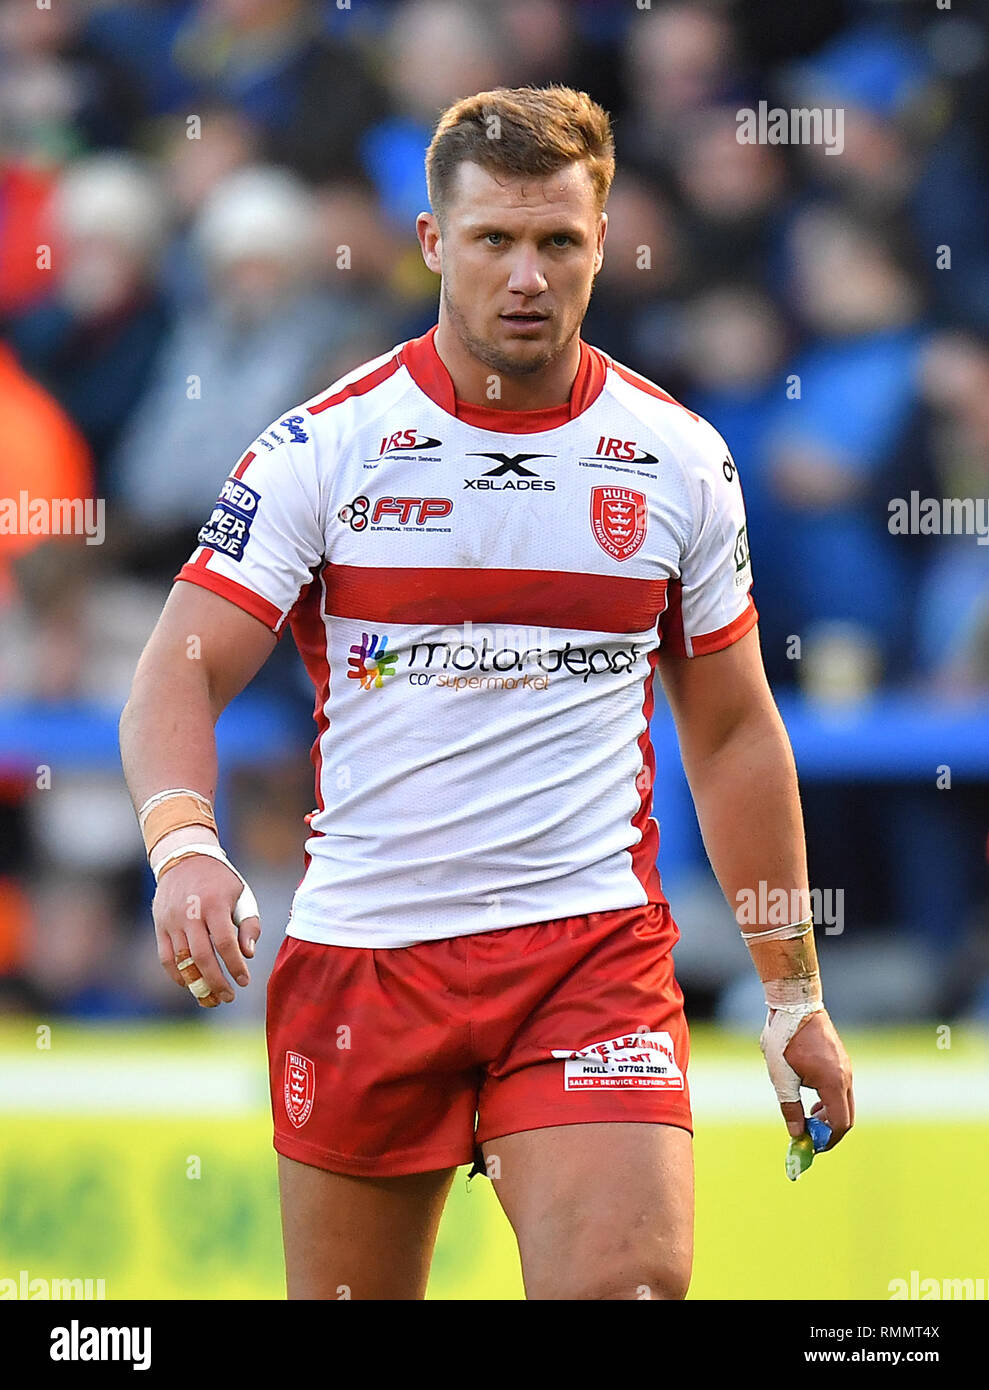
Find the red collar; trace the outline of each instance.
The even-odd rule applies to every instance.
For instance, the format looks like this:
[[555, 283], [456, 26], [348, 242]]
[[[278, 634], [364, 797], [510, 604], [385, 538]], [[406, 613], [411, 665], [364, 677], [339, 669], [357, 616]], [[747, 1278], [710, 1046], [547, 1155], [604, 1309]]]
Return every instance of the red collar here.
[[457, 400], [450, 374], [435, 348], [434, 339], [438, 325], [434, 325], [427, 333], [404, 344], [399, 356], [418, 386], [443, 410], [468, 424], [502, 433], [533, 433], [557, 428], [584, 412], [597, 398], [604, 386], [608, 360], [604, 354], [581, 339], [579, 364], [568, 401], [558, 406], [526, 411], [511, 411]]

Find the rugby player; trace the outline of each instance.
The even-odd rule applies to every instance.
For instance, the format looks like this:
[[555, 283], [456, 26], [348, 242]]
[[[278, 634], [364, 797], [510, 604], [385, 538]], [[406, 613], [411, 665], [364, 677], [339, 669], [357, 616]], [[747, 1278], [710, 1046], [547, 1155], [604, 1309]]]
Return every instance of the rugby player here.
[[[608, 114], [585, 94], [560, 86], [484, 92], [454, 104], [439, 120], [426, 159], [430, 208], [416, 219], [423, 259], [441, 279], [438, 323], [287, 410], [236, 461], [142, 657], [121, 726], [123, 763], [158, 882], [153, 908], [160, 963], [212, 1007], [245, 985], [260, 926], [249, 890], [220, 847], [212, 811], [217, 775], [214, 722], [290, 627], [314, 684], [316, 801], [305, 844], [305, 870], [268, 986], [267, 1035], [289, 1298], [422, 1299], [438, 1223], [456, 1167], [474, 1160], [491, 1179], [517, 1238], [528, 1299], [682, 1299], [692, 1270], [693, 1182], [687, 1027], [670, 953], [679, 935], [657, 873], [658, 827], [651, 815], [653, 674], [660, 672], [709, 857], [729, 905], [758, 889], [806, 901], [807, 869], [794, 761], [761, 662], [740, 480], [727, 446], [713, 428], [658, 387], [579, 337], [603, 251], [615, 152]], [[811, 923], [802, 913], [743, 932], [766, 990], [767, 1020], [761, 1041], [790, 1135], [805, 1132], [800, 1083], [819, 1093], [814, 1109], [838, 1143], [854, 1120], [849, 1059], [823, 1005]]]

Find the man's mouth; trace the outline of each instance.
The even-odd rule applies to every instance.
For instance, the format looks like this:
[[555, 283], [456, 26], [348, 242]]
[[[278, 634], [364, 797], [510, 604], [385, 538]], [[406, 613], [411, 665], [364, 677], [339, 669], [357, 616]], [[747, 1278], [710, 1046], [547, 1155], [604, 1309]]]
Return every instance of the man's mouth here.
[[544, 321], [549, 317], [545, 313], [520, 311], [511, 313], [504, 313], [500, 315], [503, 320], [510, 323], [527, 324], [536, 323]]

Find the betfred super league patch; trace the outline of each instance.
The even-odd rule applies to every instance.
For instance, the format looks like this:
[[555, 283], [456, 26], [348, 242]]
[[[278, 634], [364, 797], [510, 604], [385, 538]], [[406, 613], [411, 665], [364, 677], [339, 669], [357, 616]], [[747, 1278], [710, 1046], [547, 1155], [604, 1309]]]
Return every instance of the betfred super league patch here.
[[224, 483], [209, 519], [197, 535], [199, 544], [210, 548], [238, 562], [242, 559], [252, 524], [260, 502], [260, 494], [236, 478], [230, 477]]

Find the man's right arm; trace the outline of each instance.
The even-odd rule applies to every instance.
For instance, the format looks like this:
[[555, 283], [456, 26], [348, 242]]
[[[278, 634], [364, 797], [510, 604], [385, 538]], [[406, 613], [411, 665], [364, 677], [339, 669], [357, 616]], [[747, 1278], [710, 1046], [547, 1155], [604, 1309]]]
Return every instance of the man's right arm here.
[[[181, 788], [198, 792], [212, 803], [218, 778], [214, 725], [225, 707], [250, 682], [277, 643], [269, 627], [234, 604], [197, 585], [177, 581], [141, 657], [120, 723], [120, 750], [126, 781], [136, 809], [161, 790]], [[171, 978], [184, 987], [185, 982], [173, 961], [186, 945], [212, 992], [226, 1002], [235, 997], [219, 961], [224, 963], [235, 982], [247, 984], [249, 977], [245, 956], [251, 956], [261, 927], [256, 916], [235, 929], [231, 914], [244, 885], [224, 863], [201, 854], [180, 860], [162, 876], [153, 907], [159, 959]], [[216, 837], [202, 825], [170, 831], [153, 849], [152, 867], [183, 845], [212, 842]]]

